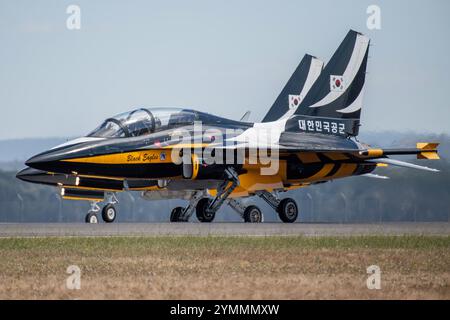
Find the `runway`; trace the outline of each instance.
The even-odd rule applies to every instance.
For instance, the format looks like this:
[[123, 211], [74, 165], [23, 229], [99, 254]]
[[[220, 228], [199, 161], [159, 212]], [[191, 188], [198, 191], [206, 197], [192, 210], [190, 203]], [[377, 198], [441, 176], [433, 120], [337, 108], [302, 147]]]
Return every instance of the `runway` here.
[[272, 223], [251, 224], [247, 223], [213, 223], [207, 224], [203, 223], [118, 223], [93, 225], [89, 224], [67, 223], [0, 223], [0, 237], [64, 237], [71, 236], [78, 237], [113, 236], [350, 236], [373, 235], [450, 235], [450, 223], [446, 222], [418, 223], [403, 223], [361, 224], [333, 224], [325, 223], [321, 224], [297, 223], [292, 224]]

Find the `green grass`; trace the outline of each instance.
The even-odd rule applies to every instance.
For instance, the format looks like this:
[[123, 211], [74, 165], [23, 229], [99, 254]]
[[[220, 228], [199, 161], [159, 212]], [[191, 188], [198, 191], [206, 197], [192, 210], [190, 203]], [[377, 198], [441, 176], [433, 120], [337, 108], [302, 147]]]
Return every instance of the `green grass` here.
[[222, 248], [283, 249], [305, 248], [318, 249], [322, 248], [327, 249], [375, 248], [384, 249], [419, 249], [450, 248], [450, 236], [362, 236], [340, 237], [303, 237], [299, 236], [277, 237], [220, 237], [212, 236], [206, 237], [196, 236], [176, 237], [163, 236], [159, 237], [79, 237], [63, 238], [55, 237], [33, 238], [0, 238], [0, 250], [19, 250], [40, 249], [59, 250], [57, 249], [90, 251], [133, 248], [133, 250], [166, 249], [180, 248], [187, 249], [218, 249]]
[[[31, 298], [88, 298], [114, 299], [118, 298], [173, 299], [209, 299], [214, 298], [237, 299], [360, 298], [383, 298], [402, 299], [431, 298], [448, 299], [450, 295], [450, 236], [362, 236], [340, 237], [206, 237], [194, 236], [178, 237], [162, 236], [158, 237], [82, 237], [65, 238], [53, 237], [21, 238], [0, 238], [0, 299]], [[82, 290], [76, 293], [66, 290], [64, 286], [67, 277], [66, 268], [74, 263], [82, 269]], [[366, 288], [367, 267], [374, 264], [381, 266], [383, 277], [383, 291], [374, 292]]]

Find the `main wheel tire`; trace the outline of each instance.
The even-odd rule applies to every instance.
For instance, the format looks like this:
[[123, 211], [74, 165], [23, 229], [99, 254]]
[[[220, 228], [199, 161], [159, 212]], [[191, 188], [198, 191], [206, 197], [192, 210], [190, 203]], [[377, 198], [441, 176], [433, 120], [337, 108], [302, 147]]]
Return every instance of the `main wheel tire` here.
[[104, 222], [108, 223], [112, 223], [116, 218], [117, 213], [116, 209], [113, 204], [108, 204], [102, 208], [102, 218]]
[[209, 205], [211, 201], [209, 198], [203, 198], [198, 201], [196, 208], [196, 215], [197, 217], [200, 222], [212, 222], [215, 216], [215, 212], [210, 212], [206, 210]]
[[170, 222], [181, 222], [180, 217], [183, 211], [183, 207], [175, 207], [172, 211], [170, 215]]
[[90, 212], [86, 215], [85, 220], [85, 222], [88, 223], [93, 224], [97, 224], [99, 222], [98, 219], [97, 214], [94, 212]]
[[256, 223], [261, 223], [263, 220], [263, 216], [261, 211], [257, 206], [251, 205], [247, 207], [244, 212], [244, 220], [245, 222]]
[[278, 214], [281, 220], [286, 223], [291, 223], [295, 222], [298, 216], [298, 208], [296, 203], [292, 198], [288, 198], [281, 200], [281, 201], [277, 209]]

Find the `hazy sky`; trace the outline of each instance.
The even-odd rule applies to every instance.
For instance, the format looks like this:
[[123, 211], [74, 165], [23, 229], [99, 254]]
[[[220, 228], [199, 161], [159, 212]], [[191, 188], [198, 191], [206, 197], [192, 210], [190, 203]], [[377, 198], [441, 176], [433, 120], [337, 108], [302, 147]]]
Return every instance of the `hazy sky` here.
[[[0, 102], [1, 114], [0, 139], [35, 137], [82, 135], [96, 127], [104, 118], [140, 106], [185, 106], [239, 120], [246, 110], [252, 110], [251, 121], [261, 120], [304, 54], [309, 53], [327, 61], [350, 28], [366, 34], [372, 39], [365, 102], [362, 114], [362, 130], [411, 130], [429, 132], [449, 132], [450, 106], [448, 95], [450, 88], [450, 1], [345, 1], [105, 1], [0, 1]], [[75, 3], [81, 7], [81, 30], [70, 31], [66, 27], [66, 7]], [[368, 30], [366, 9], [372, 3], [381, 7], [381, 30]]]

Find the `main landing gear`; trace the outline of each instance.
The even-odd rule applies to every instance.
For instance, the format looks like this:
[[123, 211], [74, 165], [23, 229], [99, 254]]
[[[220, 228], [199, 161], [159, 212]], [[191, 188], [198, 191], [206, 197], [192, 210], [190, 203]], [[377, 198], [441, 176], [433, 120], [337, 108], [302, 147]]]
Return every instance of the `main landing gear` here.
[[204, 200], [205, 192], [203, 191], [197, 191], [192, 197], [187, 207], [183, 208], [184, 207], [177, 207], [172, 210], [170, 217], [170, 222], [188, 222], [190, 217], [191, 217], [199, 203], [203, 198]]
[[225, 168], [226, 179], [217, 187], [217, 195], [213, 198], [204, 197], [206, 196], [205, 191], [200, 191], [196, 192], [190, 201], [188, 206], [185, 208], [177, 207], [172, 210], [170, 217], [170, 222], [187, 222], [192, 215], [195, 209], [196, 216], [199, 221], [207, 223], [213, 221], [216, 213], [228, 197], [239, 184], [239, 179], [237, 174], [233, 168]]
[[117, 214], [117, 210], [114, 205], [118, 203], [118, 200], [114, 193], [106, 193], [105, 200], [106, 204], [100, 211], [100, 208], [97, 201], [91, 201], [91, 207], [87, 214], [85, 218], [85, 222], [88, 223], [94, 224], [99, 223], [98, 214], [101, 210], [101, 215], [104, 222], [111, 223], [115, 221]]
[[252, 222], [256, 223], [264, 221], [264, 217], [260, 209], [256, 206], [252, 205], [245, 207], [240, 200], [229, 198], [228, 197], [239, 184], [239, 177], [232, 167], [225, 170], [226, 178], [217, 188], [217, 195], [213, 198], [206, 197], [206, 192], [202, 191], [197, 191], [191, 199], [187, 207], [177, 207], [173, 209], [170, 215], [170, 222], [187, 222], [193, 214], [194, 210], [198, 220], [201, 222], [212, 222], [216, 215], [217, 210], [226, 202], [230, 207], [238, 213], [245, 222]]
[[279, 217], [283, 222], [287, 223], [291, 223], [295, 222], [298, 216], [298, 207], [295, 201], [290, 198], [286, 198], [282, 200], [279, 199], [276, 193], [275, 194], [265, 191], [261, 191], [256, 193], [260, 197], [265, 201], [278, 213]]
[[234, 199], [228, 199], [228, 205], [233, 209], [243, 218], [244, 222], [255, 223], [260, 223], [264, 221], [264, 219], [263, 215], [261, 211], [257, 206], [253, 205], [252, 205], [245, 207], [240, 200]]

